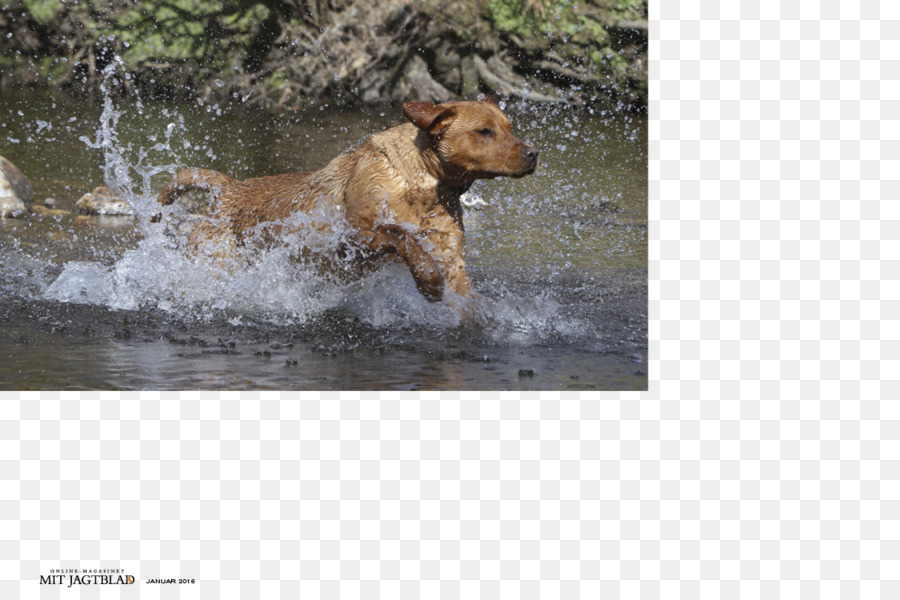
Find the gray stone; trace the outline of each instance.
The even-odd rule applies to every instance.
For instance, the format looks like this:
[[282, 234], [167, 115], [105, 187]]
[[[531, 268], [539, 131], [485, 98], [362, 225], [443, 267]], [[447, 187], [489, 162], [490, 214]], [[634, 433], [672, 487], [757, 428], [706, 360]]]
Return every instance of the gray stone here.
[[28, 179], [14, 164], [4, 157], [0, 155], [0, 218], [18, 217], [27, 213], [24, 202], [30, 200], [34, 194]]
[[133, 216], [133, 212], [129, 204], [117, 194], [104, 185], [96, 188], [91, 192], [83, 195], [76, 203], [75, 205], [79, 212], [86, 214], [120, 216]]

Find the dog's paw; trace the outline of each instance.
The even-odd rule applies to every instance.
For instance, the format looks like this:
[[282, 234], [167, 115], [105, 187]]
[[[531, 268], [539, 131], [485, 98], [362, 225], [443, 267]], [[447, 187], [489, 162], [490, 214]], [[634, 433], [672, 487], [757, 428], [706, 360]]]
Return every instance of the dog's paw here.
[[493, 321], [493, 302], [484, 296], [474, 291], [469, 291], [466, 295], [462, 295], [450, 292], [445, 295], [444, 302], [456, 312], [459, 317], [460, 325], [484, 325]]
[[445, 280], [439, 263], [432, 257], [425, 252], [417, 245], [409, 247], [410, 269], [415, 281], [418, 290], [429, 302], [437, 302], [442, 300], [444, 294]]
[[421, 294], [430, 302], [438, 302], [442, 300], [444, 295], [444, 279], [435, 263], [435, 268], [433, 272], [425, 276], [418, 274], [415, 278], [416, 287]]

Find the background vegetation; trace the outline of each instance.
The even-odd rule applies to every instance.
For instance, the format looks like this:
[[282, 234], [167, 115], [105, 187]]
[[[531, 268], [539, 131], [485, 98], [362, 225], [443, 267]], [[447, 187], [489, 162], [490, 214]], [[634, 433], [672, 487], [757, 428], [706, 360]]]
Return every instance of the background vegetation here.
[[117, 55], [123, 60], [127, 75], [121, 82], [123, 89], [137, 87], [155, 94], [201, 95], [209, 99], [240, 98], [255, 104], [297, 106], [326, 100], [340, 104], [375, 103], [396, 100], [445, 100], [490, 92], [554, 102], [610, 105], [643, 111], [647, 100], [647, 0], [352, 0], [142, 0], [0, 0], [0, 87], [52, 86], [80, 91], [94, 89], [104, 67]]

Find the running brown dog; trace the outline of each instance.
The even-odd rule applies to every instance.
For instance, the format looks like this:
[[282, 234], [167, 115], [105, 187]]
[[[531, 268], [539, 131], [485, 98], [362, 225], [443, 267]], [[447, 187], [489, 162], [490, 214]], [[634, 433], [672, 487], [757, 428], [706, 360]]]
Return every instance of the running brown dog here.
[[[189, 238], [189, 245], [200, 246], [213, 241], [220, 257], [243, 244], [251, 229], [260, 224], [281, 221], [297, 211], [339, 210], [355, 232], [351, 241], [365, 260], [394, 254], [407, 263], [420, 293], [430, 301], [440, 301], [446, 289], [467, 298], [474, 293], [465, 269], [461, 196], [475, 180], [506, 176], [518, 178], [536, 171], [538, 150], [513, 136], [510, 123], [494, 99], [436, 104], [428, 102], [405, 103], [401, 109], [410, 122], [370, 136], [356, 149], [339, 156], [317, 171], [284, 174], [239, 181], [213, 170], [184, 169], [159, 192], [158, 201], [168, 205], [187, 190], [198, 189], [211, 193], [216, 201], [213, 213], [215, 219], [195, 227]], [[282, 228], [277, 235], [289, 235], [291, 231]]]

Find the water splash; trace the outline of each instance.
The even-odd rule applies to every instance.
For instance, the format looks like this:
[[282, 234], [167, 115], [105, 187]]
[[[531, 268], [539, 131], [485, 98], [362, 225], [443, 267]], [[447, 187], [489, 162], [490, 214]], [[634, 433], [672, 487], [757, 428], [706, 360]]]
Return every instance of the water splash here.
[[[152, 189], [152, 178], [162, 173], [173, 173], [177, 170], [178, 156], [172, 145], [173, 139], [185, 134], [186, 130], [184, 119], [181, 115], [167, 125], [163, 134], [163, 141], [158, 141], [159, 136], [151, 134], [147, 140], [155, 142], [151, 147], [140, 146], [136, 148], [131, 144], [119, 140], [120, 120], [125, 112], [118, 109], [113, 101], [114, 88], [117, 82], [129, 76], [121, 57], [115, 55], [103, 71], [100, 87], [103, 99], [103, 108], [100, 118], [100, 122], [93, 139], [83, 135], [79, 138], [88, 148], [101, 150], [103, 157], [103, 178], [106, 185], [128, 202], [138, 220], [139, 225], [147, 234], [149, 218], [158, 212]], [[144, 108], [138, 92], [132, 91], [135, 96], [134, 106], [137, 114], [143, 114]]]
[[[116, 57], [103, 72], [103, 111], [94, 135], [79, 138], [90, 148], [102, 151], [104, 181], [130, 204], [137, 218], [142, 238], [134, 246], [108, 260], [67, 262], [57, 278], [45, 288], [43, 297], [57, 301], [92, 304], [122, 310], [158, 309], [185, 319], [240, 321], [246, 319], [283, 325], [311, 323], [334, 310], [377, 328], [405, 328], [424, 325], [446, 330], [458, 327], [462, 320], [450, 302], [431, 304], [418, 293], [405, 265], [391, 264], [351, 282], [324, 272], [311, 261], [296, 260], [302, 246], [320, 257], [332, 256], [347, 232], [346, 224], [335, 219], [326, 233], [312, 229], [291, 238], [285, 245], [254, 253], [238, 265], [225, 265], [193, 260], [181, 249], [184, 236], [178, 225], [192, 219], [209, 218], [189, 215], [182, 204], [161, 207], [154, 198], [162, 176], [170, 176], [203, 154], [214, 159], [218, 151], [189, 141], [189, 118], [167, 107], [162, 129], [144, 134], [145, 144], [123, 142], [121, 134], [126, 111], [114, 102], [114, 90], [123, 62]], [[511, 242], [519, 249], [537, 227], [550, 228], [578, 244], [591, 243], [581, 222], [593, 217], [568, 206], [590, 206], [594, 200], [582, 182], [591, 180], [587, 174], [566, 174], [543, 195], [503, 191], [522, 182], [496, 184], [487, 209], [467, 222], [472, 263], [494, 261], [494, 255], [505, 253]], [[525, 292], [510, 283], [511, 270], [522, 266], [499, 263], [476, 286], [486, 295], [476, 303], [477, 324], [495, 343], [516, 345], [601, 337], [586, 315], [568, 313], [565, 288], [554, 289], [555, 271], [539, 276], [548, 286], [537, 293]], [[579, 128], [578, 117], [511, 107], [521, 128], [552, 133], [569, 152], [597, 152]], [[569, 269], [577, 268], [566, 243], [551, 247], [533, 243], [544, 254], [535, 256], [532, 262]], [[551, 177], [543, 164], [536, 177]], [[149, 217], [162, 213], [162, 222], [153, 224]], [[140, 114], [144, 109], [139, 97], [133, 108]], [[554, 222], [560, 214], [575, 223]], [[307, 215], [296, 215], [297, 220], [313, 218]]]

